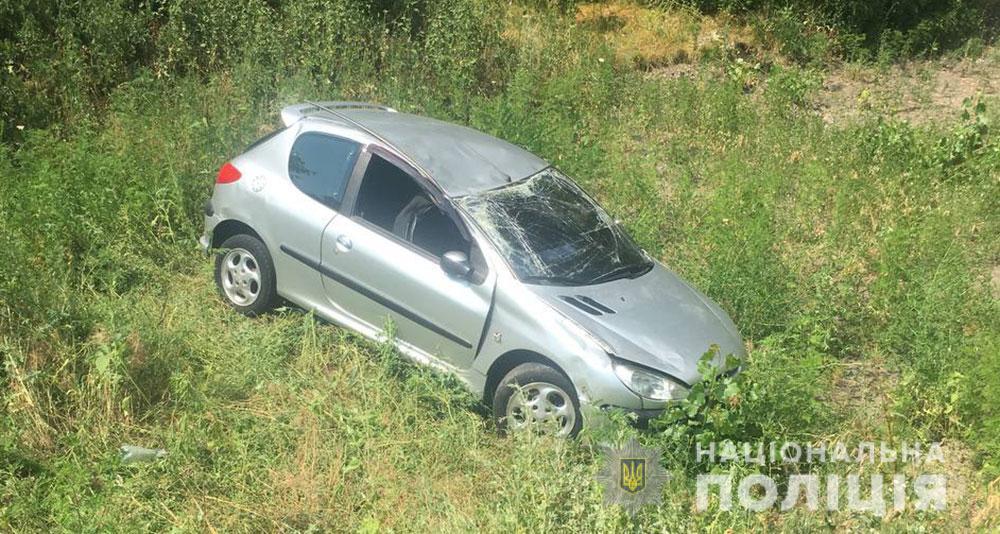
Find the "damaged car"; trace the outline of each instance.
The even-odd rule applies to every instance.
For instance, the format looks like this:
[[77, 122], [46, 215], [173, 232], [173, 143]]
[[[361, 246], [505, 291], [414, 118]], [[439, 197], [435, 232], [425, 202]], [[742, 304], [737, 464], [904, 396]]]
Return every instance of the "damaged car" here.
[[372, 340], [391, 339], [403, 356], [454, 375], [492, 408], [499, 429], [539, 428], [565, 436], [575, 435], [593, 415], [617, 408], [647, 420], [686, 395], [699, 376], [698, 362], [711, 348], [718, 366], [728, 357], [744, 358], [746, 352], [735, 324], [717, 304], [645, 253], [621, 226], [563, 172], [524, 149], [472, 129], [371, 104], [348, 102], [324, 102], [292, 105], [280, 111], [284, 126], [223, 165], [206, 208], [202, 249], [216, 252], [215, 279], [222, 297], [234, 310], [253, 316], [266, 311], [284, 299]]

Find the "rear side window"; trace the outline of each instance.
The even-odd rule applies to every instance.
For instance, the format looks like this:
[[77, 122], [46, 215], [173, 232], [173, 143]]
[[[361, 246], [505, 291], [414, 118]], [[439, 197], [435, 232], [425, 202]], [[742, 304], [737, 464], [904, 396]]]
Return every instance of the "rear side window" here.
[[360, 150], [360, 145], [352, 141], [320, 133], [305, 133], [297, 138], [293, 145], [289, 159], [288, 173], [292, 181], [302, 192], [333, 209], [339, 209], [350, 174], [353, 169]]

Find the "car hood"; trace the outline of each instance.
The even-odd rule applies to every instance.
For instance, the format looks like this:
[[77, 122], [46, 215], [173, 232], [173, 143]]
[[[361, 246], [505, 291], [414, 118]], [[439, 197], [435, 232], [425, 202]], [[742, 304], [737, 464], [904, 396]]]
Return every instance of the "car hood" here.
[[697, 366], [701, 356], [716, 344], [720, 349], [714, 363], [721, 365], [727, 355], [745, 357], [746, 352], [737, 329], [727, 314], [717, 304], [658, 263], [649, 272], [637, 278], [617, 280], [589, 286], [555, 286], [533, 285], [527, 286], [552, 306], [607, 343], [617, 357], [662, 371], [689, 384], [696, 382], [700, 377]]

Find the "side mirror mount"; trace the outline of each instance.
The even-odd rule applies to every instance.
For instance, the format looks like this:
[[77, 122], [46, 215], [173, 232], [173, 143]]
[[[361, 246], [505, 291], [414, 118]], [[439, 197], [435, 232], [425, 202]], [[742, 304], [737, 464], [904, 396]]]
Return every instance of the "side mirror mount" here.
[[443, 271], [451, 277], [465, 279], [473, 272], [467, 254], [459, 251], [450, 251], [441, 256], [440, 265]]

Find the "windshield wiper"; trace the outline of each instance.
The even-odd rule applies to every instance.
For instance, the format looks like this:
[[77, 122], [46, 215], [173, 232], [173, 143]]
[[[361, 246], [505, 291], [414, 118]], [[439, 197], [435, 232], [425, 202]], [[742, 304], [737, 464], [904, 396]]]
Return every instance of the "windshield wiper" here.
[[623, 278], [636, 278], [649, 272], [653, 266], [653, 262], [646, 262], [644, 263], [639, 263], [623, 265], [603, 274], [599, 275], [590, 281], [588, 285], [597, 284]]

